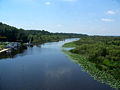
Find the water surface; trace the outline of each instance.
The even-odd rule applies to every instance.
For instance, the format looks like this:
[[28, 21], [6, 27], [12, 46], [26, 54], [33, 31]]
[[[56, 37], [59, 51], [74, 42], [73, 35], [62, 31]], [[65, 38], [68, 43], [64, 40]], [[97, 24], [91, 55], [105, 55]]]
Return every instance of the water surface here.
[[102, 84], [93, 79], [88, 73], [82, 71], [82, 68], [77, 64], [76, 64], [65, 55], [61, 50], [64, 43], [76, 40], [77, 39], [68, 39], [64, 41], [50, 43], [46, 43], [38, 47], [36, 46], [32, 47], [34, 48], [29, 48], [27, 49], [23, 52], [14, 56], [13, 58], [9, 58], [1, 59], [0, 62], [0, 90], [113, 90], [112, 88], [105, 84]]

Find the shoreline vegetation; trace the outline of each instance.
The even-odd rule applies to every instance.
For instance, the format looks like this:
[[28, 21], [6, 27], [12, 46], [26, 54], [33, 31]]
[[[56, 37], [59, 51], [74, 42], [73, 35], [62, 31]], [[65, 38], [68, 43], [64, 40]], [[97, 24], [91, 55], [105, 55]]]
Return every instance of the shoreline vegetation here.
[[[19, 29], [15, 27], [7, 25], [7, 24], [0, 23], [0, 49], [2, 50], [5, 48], [11, 47], [11, 49], [15, 49], [6, 54], [7, 53], [0, 53], [0, 59], [4, 58], [5, 57], [13, 57], [18, 53], [24, 52], [27, 46], [26, 47], [26, 43], [29, 43], [33, 45], [39, 45], [48, 42], [54, 42], [70, 38], [81, 38], [77, 41], [75, 41], [68, 43], [64, 44], [63, 47], [72, 48], [74, 48], [68, 51], [66, 50], [62, 50], [66, 55], [77, 63], [81, 66], [82, 66], [84, 71], [88, 72], [94, 79], [99, 81], [103, 83], [106, 83], [112, 87], [116, 89], [120, 89], [120, 37], [104, 36], [89, 36], [85, 34], [66, 33], [53, 33], [43, 30], [29, 30]], [[16, 49], [15, 47], [20, 47]]]
[[120, 89], [120, 37], [113, 37], [95, 36], [89, 36], [91, 37], [86, 37], [79, 39], [81, 40], [71, 42], [69, 43], [64, 44], [63, 47], [68, 48], [74, 47], [74, 49], [68, 50], [70, 51], [63, 49], [62, 51], [70, 58], [76, 63], [80, 65], [83, 69], [83, 70], [87, 72], [96, 80], [102, 83], [105, 83], [109, 85], [113, 88], [118, 89]]
[[53, 33], [43, 30], [29, 30], [19, 29], [15, 27], [7, 25], [8, 24], [2, 24], [4, 23], [0, 22], [0, 49], [1, 53], [4, 49], [8, 48], [25, 47], [29, 46], [38, 45], [48, 42], [55, 42], [69, 38], [78, 38], [87, 36], [86, 34], [82, 34], [70, 33]]
[[15, 27], [7, 25], [8, 24], [2, 24], [4, 23], [0, 22], [0, 41], [4, 41], [7, 42], [5, 41], [12, 42], [21, 42], [25, 43], [30, 42], [34, 45], [35, 44], [40, 44], [48, 42], [54, 42], [62, 40], [69, 38], [78, 38], [87, 36], [89, 35], [84, 34], [68, 33], [54, 33], [43, 30], [29, 30], [19, 29]]

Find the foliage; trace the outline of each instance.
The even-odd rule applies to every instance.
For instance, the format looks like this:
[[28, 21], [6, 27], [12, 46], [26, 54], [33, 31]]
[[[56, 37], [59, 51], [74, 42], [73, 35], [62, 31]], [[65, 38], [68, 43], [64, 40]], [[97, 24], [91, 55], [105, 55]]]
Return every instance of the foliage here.
[[120, 67], [120, 37], [105, 37], [96, 36], [92, 37], [88, 37], [82, 38], [78, 41], [77, 41], [73, 43], [77, 45], [77, 47], [76, 48], [71, 50], [72, 53], [74, 53], [86, 56], [87, 58], [88, 56], [89, 61], [90, 61], [97, 64], [107, 66], [109, 67], [109, 69]]
[[86, 36], [88, 35], [81, 34], [65, 33], [51, 33], [47, 31], [43, 30], [29, 30], [19, 29], [2, 23], [0, 23], [0, 41], [10, 41], [8, 42], [12, 41], [13, 42], [18, 41], [29, 42], [29, 41], [32, 37], [32, 43], [34, 44], [38, 44], [48, 42], [57, 41], [62, 40], [68, 38], [77, 38]]
[[65, 47], [70, 47], [68, 48], [73, 47], [77, 47], [76, 43], [75, 45], [76, 41], [73, 42], [67, 43], [66, 43], [62, 46]]
[[7, 45], [0, 45], [0, 49], [2, 49]]
[[[84, 37], [79, 40], [75, 42], [72, 42], [77, 46], [73, 49], [69, 51], [73, 54], [77, 54], [76, 58], [73, 58], [74, 59], [75, 59], [80, 56], [82, 55], [83, 56], [87, 58], [87, 62], [89, 62], [93, 64], [94, 64], [94, 65], [100, 72], [104, 72], [105, 74], [109, 76], [113, 79], [115, 80], [111, 81], [113, 80], [107, 82], [108, 83], [113, 87], [120, 88], [120, 37], [100, 36], [91, 36], [87, 37]], [[102, 81], [106, 82], [106, 80], [108, 79]], [[70, 42], [69, 44], [71, 44]], [[116, 79], [116, 83], [115, 81]], [[78, 60], [79, 62], [79, 59]], [[92, 68], [92, 65], [91, 66]], [[110, 84], [111, 83], [113, 84]]]
[[120, 88], [120, 79], [116, 79], [114, 76], [114, 74], [113, 76], [110, 72], [114, 73], [115, 72], [108, 69], [106, 70], [100, 70], [97, 66], [96, 68], [96, 64], [89, 61], [88, 58], [82, 55], [77, 54], [69, 52], [70, 51], [62, 50], [70, 59], [74, 60], [74, 62], [78, 64], [82, 67], [84, 71], [88, 72], [94, 79], [101, 82], [102, 83], [106, 83], [112, 87], [118, 89]]

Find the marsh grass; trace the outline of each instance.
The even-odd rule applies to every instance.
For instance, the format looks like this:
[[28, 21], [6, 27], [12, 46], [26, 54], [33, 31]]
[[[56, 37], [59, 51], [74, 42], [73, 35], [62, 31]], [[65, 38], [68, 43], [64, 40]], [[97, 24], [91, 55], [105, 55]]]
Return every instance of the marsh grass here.
[[73, 48], [73, 47], [77, 47], [78, 46], [74, 43], [77, 41], [73, 41], [73, 42], [66, 43], [62, 46], [64, 47]]
[[93, 76], [94, 80], [96, 80], [102, 83], [108, 84], [109, 85], [113, 88], [118, 89], [120, 89], [120, 80], [119, 79], [115, 79], [114, 76], [109, 73], [111, 71], [107, 70], [106, 71], [102, 70], [99, 70], [101, 69], [97, 68], [95, 63], [90, 62], [87, 58], [88, 57], [86, 57], [82, 55], [72, 53], [64, 49], [61, 51], [63, 52], [72, 60], [76, 63], [80, 65], [79, 66], [83, 68], [83, 71], [88, 72], [91, 76], [92, 78]]

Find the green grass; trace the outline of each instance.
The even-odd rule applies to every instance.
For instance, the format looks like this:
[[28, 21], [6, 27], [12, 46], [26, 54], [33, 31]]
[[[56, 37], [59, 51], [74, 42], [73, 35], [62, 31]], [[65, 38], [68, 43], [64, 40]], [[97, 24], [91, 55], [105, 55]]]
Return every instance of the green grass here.
[[[62, 51], [72, 60], [76, 63], [80, 65], [80, 67], [83, 67], [83, 71], [87, 72], [96, 80], [102, 83], [105, 83], [109, 85], [113, 88], [118, 89], [120, 88], [120, 80], [115, 78], [112, 74], [111, 76], [111, 73], [114, 73], [114, 69], [113, 71], [109, 70], [103, 71], [105, 70], [99, 70], [101, 69], [97, 68], [95, 63], [90, 62], [87, 58], [88, 57], [86, 57], [82, 55], [72, 53], [63, 49]], [[103, 67], [105, 68], [104, 65]]]
[[7, 46], [5, 45], [0, 45], [0, 49], [2, 49]]
[[63, 47], [69, 47], [67, 48], [77, 47], [76, 43], [75, 42], [77, 41], [72, 41], [74, 42], [70, 42], [63, 45]]
[[120, 89], [120, 64], [119, 57], [120, 50], [119, 52], [120, 47], [119, 46], [119, 42], [116, 41], [120, 39], [117, 39], [113, 37], [107, 37], [109, 38], [103, 37], [91, 37], [87, 38], [81, 38], [80, 40], [64, 44], [63, 47], [69, 48], [74, 47], [76, 47], [75, 48], [69, 51], [63, 50], [62, 51], [72, 60], [76, 63], [80, 65], [80, 67], [83, 67], [83, 70], [89, 73], [94, 79], [103, 83], [105, 83], [109, 85], [113, 88], [118, 89]]

